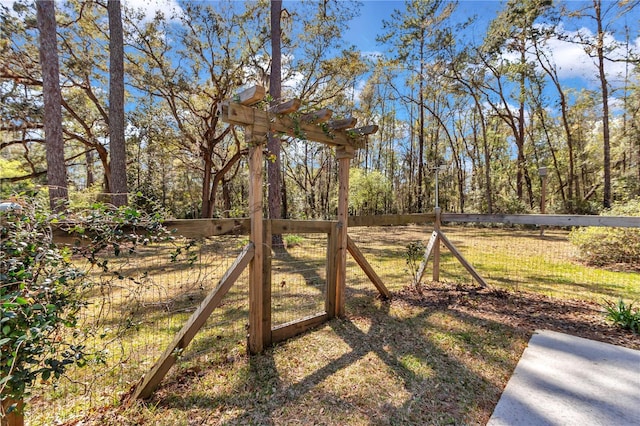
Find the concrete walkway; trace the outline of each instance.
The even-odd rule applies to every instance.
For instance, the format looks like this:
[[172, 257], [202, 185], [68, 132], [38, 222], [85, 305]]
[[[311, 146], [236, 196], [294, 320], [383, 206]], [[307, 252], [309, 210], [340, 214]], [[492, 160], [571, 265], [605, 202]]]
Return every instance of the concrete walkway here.
[[538, 330], [533, 335], [503, 393], [487, 425], [493, 426], [512, 425], [591, 425], [640, 426], [640, 351], [545, 330]]

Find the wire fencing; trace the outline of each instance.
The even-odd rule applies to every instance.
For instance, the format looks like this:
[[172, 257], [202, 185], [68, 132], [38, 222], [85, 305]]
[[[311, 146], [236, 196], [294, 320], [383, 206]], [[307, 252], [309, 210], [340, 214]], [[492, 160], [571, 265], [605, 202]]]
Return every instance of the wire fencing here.
[[276, 327], [298, 319], [324, 312], [326, 295], [327, 234], [296, 234], [284, 236], [285, 248], [277, 248], [272, 251], [272, 325]]
[[[546, 226], [542, 234], [540, 228], [521, 226], [473, 226], [462, 224], [451, 224], [441, 227], [442, 231], [464, 257], [492, 287], [515, 291], [524, 291], [540, 293], [553, 297], [601, 302], [606, 299], [640, 300], [640, 274], [637, 269], [640, 258], [629, 258], [627, 262], [606, 268], [588, 265], [579, 250], [570, 240], [571, 229]], [[395, 291], [412, 283], [412, 276], [407, 261], [407, 244], [417, 241], [427, 245], [434, 225], [406, 225], [408, 226], [351, 228], [350, 235], [365, 254], [389, 289]], [[472, 286], [477, 285], [469, 273], [445, 246], [440, 247], [440, 281]], [[422, 283], [430, 282], [433, 261], [430, 257]], [[361, 274], [354, 270], [351, 283], [358, 286], [362, 281]]]
[[[108, 257], [108, 272], [95, 267], [90, 273], [97, 284], [86, 291], [87, 304], [81, 324], [72, 337], [98, 357], [89, 358], [84, 368], [73, 367], [52, 391], [47, 383], [36, 389], [28, 405], [30, 421], [34, 424], [53, 424], [71, 419], [94, 408], [116, 403], [152, 366], [202, 301], [214, 288], [248, 241], [247, 236], [217, 236], [198, 240], [193, 244], [182, 241], [184, 249], [177, 252], [175, 246], [159, 245], [144, 247], [134, 253]], [[619, 267], [615, 270], [586, 265], [569, 239], [570, 228], [545, 227], [543, 236], [538, 228], [519, 226], [473, 226], [462, 224], [450, 224], [440, 229], [467, 260], [491, 286], [509, 290], [542, 293], [556, 298], [589, 300], [599, 302], [621, 298], [629, 301], [640, 300], [640, 274], [637, 269]], [[325, 310], [327, 283], [327, 233], [302, 233], [285, 236], [285, 249], [273, 249], [271, 269], [272, 325], [276, 327]], [[189, 346], [179, 356], [178, 363], [182, 366], [197, 364], [233, 368], [234, 361], [245, 356], [249, 310], [248, 269], [239, 278]], [[407, 260], [407, 245], [418, 240], [426, 245], [433, 230], [433, 224], [419, 225], [351, 227], [349, 235], [390, 291], [396, 292], [412, 284], [412, 275]], [[348, 255], [347, 268], [347, 304], [368, 303], [379, 293], [359, 267]], [[442, 245], [439, 280], [469, 287], [476, 285], [464, 267]], [[433, 259], [429, 259], [422, 285], [439, 285], [429, 281]]]
[[[124, 251], [117, 256], [106, 255], [108, 268], [94, 268], [89, 271], [93, 284], [84, 295], [87, 303], [77, 328], [67, 338], [79, 345], [84, 345], [88, 356], [85, 366], [71, 366], [53, 390], [45, 383], [36, 389], [28, 405], [28, 417], [33, 424], [48, 424], [66, 420], [93, 408], [116, 403], [151, 367], [208, 293], [213, 290], [246, 242], [246, 238], [222, 236], [193, 242], [179, 241], [181, 252], [176, 252], [175, 245], [159, 244], [146, 246], [131, 253]], [[211, 316], [193, 341], [179, 357], [180, 362], [187, 363], [203, 355], [208, 363], [225, 363], [245, 353], [246, 327], [248, 312], [248, 277], [245, 271], [238, 281], [225, 296], [221, 305]], [[50, 417], [53, 412], [57, 418]]]

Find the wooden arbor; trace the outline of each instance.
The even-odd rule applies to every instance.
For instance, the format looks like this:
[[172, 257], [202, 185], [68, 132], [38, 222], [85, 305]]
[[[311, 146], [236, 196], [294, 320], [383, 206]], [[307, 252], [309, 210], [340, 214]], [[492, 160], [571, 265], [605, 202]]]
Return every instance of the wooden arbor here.
[[[295, 116], [288, 115], [299, 109], [300, 100], [292, 100], [272, 107], [265, 111], [254, 106], [264, 99], [265, 89], [256, 85], [220, 105], [218, 114], [223, 121], [244, 127], [246, 141], [249, 146], [248, 160], [249, 166], [249, 195], [250, 241], [214, 289], [203, 301], [152, 368], [131, 391], [128, 399], [148, 398], [175, 362], [179, 353], [189, 344], [247, 265], [249, 266], [249, 324], [248, 349], [250, 353], [261, 353], [265, 346], [277, 340], [283, 340], [335, 316], [341, 316], [345, 314], [346, 256], [348, 250], [384, 297], [389, 298], [390, 293], [347, 234], [348, 214], [349, 168], [356, 149], [364, 147], [366, 135], [375, 133], [379, 127], [374, 125], [355, 128], [356, 118], [330, 121], [332, 113], [329, 109]], [[269, 221], [267, 231], [263, 217], [263, 150], [269, 133], [283, 134], [336, 147], [336, 154], [339, 164], [339, 195], [337, 221], [329, 223], [330, 238], [327, 254], [327, 293], [325, 306], [326, 312], [312, 318], [302, 319], [284, 331], [280, 330], [275, 334], [271, 327], [271, 309], [270, 250], [264, 250], [268, 243], [265, 237], [274, 221]]]

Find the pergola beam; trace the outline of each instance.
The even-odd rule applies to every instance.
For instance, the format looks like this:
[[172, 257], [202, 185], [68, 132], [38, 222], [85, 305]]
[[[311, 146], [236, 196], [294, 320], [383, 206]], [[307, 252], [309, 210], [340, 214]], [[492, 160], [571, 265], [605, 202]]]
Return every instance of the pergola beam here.
[[327, 109], [321, 109], [319, 110], [308, 113], [302, 114], [300, 118], [301, 121], [308, 124], [317, 124], [326, 122], [330, 120], [334, 111]]
[[265, 96], [265, 88], [260, 86], [254, 86], [239, 93], [234, 96], [234, 101], [243, 105], [250, 106], [255, 104], [263, 100]]
[[[332, 146], [347, 146], [355, 148], [364, 148], [366, 141], [365, 135], [370, 133], [361, 134], [357, 129], [339, 128], [334, 130], [327, 125], [323, 126], [290, 117], [269, 112], [232, 102], [225, 102], [219, 106], [218, 114], [223, 121], [245, 127], [252, 126], [255, 136], [271, 133], [280, 133], [294, 138], [322, 143]], [[341, 125], [350, 124], [355, 125], [355, 119], [349, 119]], [[371, 127], [370, 132], [375, 131]]]
[[301, 102], [299, 99], [293, 99], [273, 106], [268, 109], [269, 113], [280, 114], [288, 114], [296, 111], [300, 108]]

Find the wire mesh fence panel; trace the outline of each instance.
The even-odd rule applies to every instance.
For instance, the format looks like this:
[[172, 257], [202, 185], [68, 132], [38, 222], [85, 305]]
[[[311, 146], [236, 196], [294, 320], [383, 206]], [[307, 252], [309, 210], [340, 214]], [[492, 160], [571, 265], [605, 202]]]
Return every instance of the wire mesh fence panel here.
[[272, 326], [276, 327], [304, 317], [325, 312], [327, 253], [327, 243], [328, 239], [326, 234], [294, 234], [285, 236], [285, 248], [275, 249], [272, 254]]
[[[570, 229], [546, 227], [542, 234], [540, 228], [533, 227], [473, 226], [456, 224], [442, 227], [442, 231], [460, 253], [491, 286], [516, 291], [526, 291], [540, 293], [554, 297], [602, 302], [603, 299], [624, 299], [631, 301], [640, 299], [640, 274], [637, 267], [640, 258], [629, 258], [625, 265], [615, 265], [605, 268], [586, 264], [581, 254], [569, 238]], [[386, 285], [392, 292], [412, 283], [412, 273], [406, 261], [408, 243], [420, 242], [426, 247], [434, 225], [408, 225], [389, 227], [366, 227], [350, 228], [349, 234]], [[472, 276], [447, 248], [441, 244], [440, 251], [440, 281], [456, 283], [461, 285], [476, 286]], [[353, 261], [349, 259], [347, 282], [353, 288], [366, 288], [371, 285]], [[421, 282], [430, 282], [434, 258], [430, 257]]]
[[[28, 415], [32, 424], [53, 424], [66, 421], [91, 409], [115, 403], [149, 370], [207, 295], [213, 290], [247, 243], [249, 238], [227, 236], [206, 239], [190, 244], [186, 241], [158, 244], [115, 255], [104, 255], [105, 263], [94, 267], [89, 272], [94, 284], [85, 289], [87, 305], [76, 329], [60, 338], [77, 345], [84, 345], [87, 355], [85, 367], [72, 367], [52, 391], [47, 383], [36, 386], [28, 405]], [[601, 301], [621, 298], [629, 301], [640, 300], [639, 256], [628, 250], [630, 259], [607, 267], [589, 266], [570, 238], [570, 230], [546, 227], [543, 234], [539, 228], [529, 227], [446, 225], [441, 230], [461, 254], [492, 287], [540, 293], [559, 298]], [[272, 287], [272, 327], [277, 326], [326, 311], [328, 234], [322, 233], [302, 233], [298, 235], [284, 235], [285, 248], [272, 251], [271, 277]], [[206, 363], [228, 370], [245, 353], [249, 314], [248, 271], [244, 271], [188, 347], [177, 355], [180, 367]], [[397, 226], [355, 227], [349, 229], [350, 237], [389, 290], [394, 293], [412, 284], [415, 265], [407, 264], [409, 244], [419, 242], [426, 247], [433, 230], [433, 224]], [[379, 293], [349, 254], [347, 260], [347, 304], [368, 302]], [[440, 246], [440, 281], [476, 287], [469, 273], [445, 247]], [[430, 284], [433, 262], [430, 257], [422, 282]]]
[[[570, 231], [566, 229], [552, 228], [546, 227], [542, 235], [540, 229], [530, 228], [505, 228], [477, 227], [456, 225], [443, 227], [443, 232], [490, 285], [517, 291], [529, 291], [564, 298], [600, 301], [604, 298], [621, 298], [633, 300], [640, 297], [640, 274], [631, 270], [619, 270], [586, 265], [577, 248], [569, 239]], [[441, 264], [441, 278], [469, 284], [472, 280], [468, 273], [450, 253], [443, 249]]]
[[[349, 235], [386, 286], [391, 291], [397, 291], [412, 283], [412, 275], [407, 262], [407, 246], [411, 243], [419, 241], [427, 243], [433, 230], [433, 225], [408, 225], [406, 226], [362, 227], [349, 228]], [[347, 286], [355, 290], [359, 288], [376, 291], [374, 287], [355, 262], [348, 255], [347, 270]]]
[[[48, 424], [67, 419], [93, 408], [117, 402], [152, 366], [209, 292], [213, 290], [242, 248], [244, 240], [234, 237], [216, 237], [189, 244], [185, 241], [179, 241], [175, 244], [158, 244], [115, 256], [105, 255], [108, 267], [91, 269], [90, 274], [94, 284], [86, 290], [87, 305], [75, 331], [64, 337], [77, 345], [84, 345], [87, 355], [86, 366], [72, 366], [57, 384], [54, 391], [45, 383], [35, 389], [28, 406], [30, 419], [33, 424]], [[205, 351], [218, 354], [238, 352], [239, 341], [244, 345], [248, 312], [248, 277], [246, 271], [227, 294], [218, 310], [214, 312], [190, 347], [180, 356], [187, 360]], [[53, 412], [57, 418], [50, 418]]]

